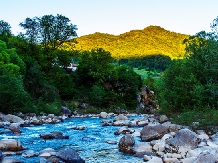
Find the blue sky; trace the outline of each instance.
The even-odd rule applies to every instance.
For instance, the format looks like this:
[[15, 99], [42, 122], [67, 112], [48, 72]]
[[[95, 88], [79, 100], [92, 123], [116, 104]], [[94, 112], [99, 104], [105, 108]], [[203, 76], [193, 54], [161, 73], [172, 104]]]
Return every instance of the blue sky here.
[[19, 26], [19, 23], [24, 21], [26, 17], [32, 18], [36, 16], [39, 17], [45, 15], [54, 15], [61, 14], [69, 18], [72, 24], [77, 25], [78, 30], [77, 31], [78, 36], [90, 34], [98, 32], [113, 34], [117, 35], [131, 30], [142, 29], [150, 25], [158, 25], [168, 30], [180, 33], [192, 35], [203, 30], [210, 32], [210, 24], [218, 15], [218, 0], [0, 0], [0, 19], [8, 22], [11, 26], [12, 31], [15, 35], [22, 30]]

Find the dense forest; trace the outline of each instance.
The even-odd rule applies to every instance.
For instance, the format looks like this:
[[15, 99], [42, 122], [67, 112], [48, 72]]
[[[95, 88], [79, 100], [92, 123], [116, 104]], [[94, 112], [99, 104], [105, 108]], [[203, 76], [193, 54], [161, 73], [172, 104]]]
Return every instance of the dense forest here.
[[117, 58], [115, 59], [132, 58], [144, 57], [146, 56], [155, 54], [160, 54], [168, 56], [173, 59], [184, 56], [185, 50], [185, 45], [183, 44], [183, 40], [189, 37], [188, 35], [172, 32], [158, 26], [149, 26], [142, 30], [134, 30], [116, 36], [108, 34], [100, 33], [96, 33], [80, 37], [76, 39], [78, 43], [74, 46], [76, 50], [90, 50], [94, 48], [102, 48], [106, 50], [111, 52], [112, 57]]
[[[19, 25], [23, 28], [24, 32], [16, 36], [12, 35], [10, 24], [3, 20], [0, 20], [0, 111], [5, 113], [24, 112], [22, 113], [34, 112], [38, 114], [42, 112], [60, 114], [61, 105], [67, 106], [72, 109], [78, 108], [78, 104], [86, 104], [91, 108], [90, 112], [110, 111], [116, 107], [120, 107], [131, 111], [135, 111], [137, 94], [143, 83], [142, 78], [132, 69], [135, 67], [151, 71], [157, 70], [162, 72], [158, 81], [150, 80], [155, 93], [160, 110], [158, 112], [174, 116], [173, 120], [179, 123], [189, 125], [193, 122], [199, 122], [199, 126], [211, 126], [217, 124], [218, 110], [218, 63], [218, 17], [212, 21], [211, 26], [212, 32], [202, 31], [193, 36], [189, 36], [167, 31], [160, 27], [154, 26], [147, 27], [143, 30], [135, 30], [116, 36], [105, 34], [97, 33], [77, 38], [76, 25], [71, 24], [68, 18], [59, 14], [55, 16], [51, 15], [45, 15], [41, 17], [27, 18]], [[70, 71], [67, 68], [72, 62], [78, 65], [76, 71]]]

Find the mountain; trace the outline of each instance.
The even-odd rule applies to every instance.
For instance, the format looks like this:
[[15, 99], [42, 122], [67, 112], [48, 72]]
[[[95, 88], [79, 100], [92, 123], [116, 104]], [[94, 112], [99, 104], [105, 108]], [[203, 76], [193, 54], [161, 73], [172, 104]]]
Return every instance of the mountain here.
[[161, 54], [169, 56], [173, 59], [174, 58], [182, 57], [185, 52], [185, 46], [182, 41], [190, 35], [181, 34], [169, 31], [159, 26], [149, 26], [141, 30], [134, 30], [118, 35], [114, 35], [96, 32], [96, 33], [83, 36], [79, 37], [76, 39], [78, 43], [75, 45], [75, 49], [83, 51], [84, 50], [90, 50], [94, 48], [102, 48], [107, 51], [111, 52], [112, 57], [119, 59], [124, 58], [136, 58], [154, 54]]

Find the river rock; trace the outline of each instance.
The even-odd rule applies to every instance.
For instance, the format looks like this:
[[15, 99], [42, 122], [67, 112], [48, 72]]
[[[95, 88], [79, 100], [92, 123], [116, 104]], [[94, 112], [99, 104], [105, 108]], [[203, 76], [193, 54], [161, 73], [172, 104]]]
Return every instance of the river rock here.
[[13, 132], [9, 129], [6, 128], [1, 131], [0, 130], [0, 134], [13, 134]]
[[84, 126], [77, 126], [72, 128], [75, 130], [85, 130], [87, 128]]
[[36, 118], [38, 117], [35, 116], [33, 117], [31, 117], [30, 122], [31, 124], [36, 125], [42, 125], [42, 121]]
[[5, 115], [3, 113], [1, 119], [2, 117], [2, 121], [7, 121], [13, 123], [23, 123], [24, 120], [21, 118], [17, 116], [9, 114]]
[[112, 124], [112, 122], [108, 120], [104, 120], [101, 122], [102, 126], [111, 126]]
[[190, 158], [186, 158], [180, 159], [180, 162], [182, 163], [193, 163], [193, 161], [197, 158], [195, 157], [188, 157]]
[[188, 151], [186, 155], [186, 158], [192, 157], [196, 157], [205, 150], [202, 148], [194, 148], [196, 149], [190, 150]]
[[114, 121], [120, 121], [123, 120], [121, 121], [128, 120], [128, 117], [123, 115], [124, 114], [119, 114], [118, 116], [114, 117]]
[[138, 126], [143, 127], [148, 125], [148, 120], [144, 120], [140, 121], [136, 124], [138, 124]]
[[47, 159], [48, 163], [60, 163], [60, 161], [56, 156], [52, 156]]
[[114, 122], [111, 124], [114, 126], [129, 126], [130, 120], [118, 120]]
[[162, 159], [156, 156], [149, 156], [145, 155], [144, 158], [145, 161], [148, 161], [145, 163], [163, 163]]
[[22, 131], [20, 129], [20, 123], [11, 123], [9, 127], [10, 130], [14, 133], [21, 133]]
[[48, 113], [47, 118], [50, 118], [52, 119], [56, 116], [54, 114], [49, 114]]
[[133, 148], [133, 147], [135, 143], [134, 137], [132, 135], [128, 134], [124, 136], [120, 139], [118, 146], [120, 151], [128, 154], [132, 154], [134, 153]]
[[194, 132], [188, 129], [180, 129], [176, 134], [174, 138], [170, 138], [166, 143], [166, 147], [165, 145], [166, 151], [170, 152], [177, 152], [181, 150], [185, 150], [187, 151], [191, 149], [197, 148], [197, 147], [201, 140], [198, 135]]
[[165, 134], [168, 133], [168, 127], [164, 126], [160, 124], [150, 124], [148, 125], [143, 127], [143, 128], [140, 133], [141, 140], [146, 141], [154, 140], [159, 139]]
[[159, 120], [160, 124], [161, 123], [168, 121], [168, 117], [165, 115], [160, 115]]
[[162, 152], [165, 150], [165, 142], [163, 141], [158, 141], [158, 142], [154, 144], [153, 148], [155, 151]]
[[118, 130], [114, 132], [115, 135], [126, 134], [131, 134], [135, 132], [135, 130], [130, 129], [126, 126], [124, 126], [118, 129]]
[[58, 152], [57, 157], [61, 158], [63, 161], [67, 162], [71, 163], [70, 162], [74, 163], [72, 162], [79, 163], [85, 163], [85, 162], [74, 149], [64, 149], [66, 150], [62, 150]]
[[22, 155], [23, 157], [27, 158], [34, 157], [39, 155], [39, 153], [32, 150], [28, 150], [22, 153]]
[[21, 144], [18, 140], [12, 139], [3, 139], [1, 140], [0, 141], [0, 150], [5, 150], [14, 151], [18, 151], [23, 150], [23, 148]]
[[47, 158], [51, 157], [51, 154], [47, 152], [48, 153], [45, 152], [43, 153], [42, 153], [38, 156], [42, 157]]
[[24, 161], [19, 159], [13, 158], [3, 158], [2, 162], [0, 163], [24, 163]]
[[39, 152], [40, 154], [45, 153], [54, 153], [56, 151], [52, 148], [46, 148], [44, 149]]
[[214, 154], [207, 153], [203, 153], [199, 155], [193, 162], [194, 163], [216, 163], [218, 161], [216, 156], [212, 155]]
[[30, 124], [30, 120], [23, 120], [25, 121], [21, 124], [19, 125], [22, 127], [28, 127], [32, 124]]
[[62, 106], [61, 109], [62, 114], [68, 117], [70, 117], [72, 115], [72, 111], [71, 110], [64, 106]]
[[60, 132], [52, 132], [48, 133], [42, 133], [40, 134], [40, 138], [47, 139], [69, 139], [69, 136], [62, 136], [64, 135]]
[[164, 163], [179, 163], [179, 160], [176, 158], [168, 158], [164, 157], [163, 159]]
[[151, 147], [150, 143], [146, 142], [141, 142], [137, 144], [136, 144], [133, 149], [136, 154], [138, 153], [145, 152], [152, 152], [152, 145]]
[[109, 115], [105, 112], [101, 112], [99, 115], [99, 118], [107, 118], [108, 116]]
[[[49, 161], [45, 159], [47, 158], [41, 157], [40, 157], [39, 162], [40, 163], [52, 163]], [[58, 162], [57, 161], [57, 163], [58, 163]]]

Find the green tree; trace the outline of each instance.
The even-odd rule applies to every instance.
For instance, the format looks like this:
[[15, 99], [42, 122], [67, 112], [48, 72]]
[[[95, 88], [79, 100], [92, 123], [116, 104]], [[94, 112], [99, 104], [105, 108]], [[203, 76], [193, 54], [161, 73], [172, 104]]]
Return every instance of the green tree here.
[[109, 78], [112, 72], [113, 65], [112, 64], [113, 58], [112, 58], [110, 53], [100, 48], [101, 49], [94, 49], [90, 51], [86, 51], [82, 52], [78, 67], [76, 71], [79, 77], [79, 82], [85, 85], [91, 85], [96, 82], [99, 83], [103, 83], [101, 82], [106, 81], [107, 78]]
[[1, 105], [0, 111], [5, 113], [20, 112], [18, 111], [24, 112], [28, 112], [33, 111], [34, 107], [28, 92], [26, 92], [23, 86], [23, 78], [25, 74], [25, 65], [21, 58], [16, 54], [15, 49], [7, 49], [6, 43], [0, 40], [0, 91], [0, 107]]
[[2, 71], [1, 69], [0, 80], [0, 107], [0, 111], [4, 113], [10, 113], [21, 112], [26, 113], [31, 112], [35, 112], [36, 110], [32, 102], [32, 99], [26, 91], [24, 90], [23, 85], [22, 79], [11, 74], [6, 71]]
[[10, 24], [2, 20], [0, 20], [0, 35], [12, 35], [11, 31], [11, 27]]
[[61, 61], [59, 60], [66, 61], [63, 65], [69, 64], [72, 58], [66, 55], [67, 54], [72, 54], [70, 53], [66, 53], [65, 52], [63, 57], [59, 55], [64, 53], [63, 52], [59, 51], [64, 43], [69, 41], [70, 43], [75, 42], [73, 38], [77, 37], [76, 30], [77, 30], [76, 25], [71, 24], [69, 19], [67, 17], [57, 14], [57, 16], [49, 15], [45, 15], [41, 17], [27, 18], [26, 19], [23, 23], [20, 23], [20, 26], [23, 27], [26, 32], [22, 34], [23, 37], [27, 39], [30, 44], [37, 50], [37, 47], [40, 46], [40, 52], [38, 52], [38, 53], [40, 57], [39, 58], [36, 54], [36, 58], [40, 65], [41, 65], [44, 72], [47, 73], [51, 70], [54, 63], [55, 62], [58, 62], [56, 64], [63, 63], [57, 61]]
[[109, 82], [113, 85], [113, 89], [116, 94], [117, 99], [118, 103], [125, 105], [128, 108], [135, 109], [136, 107], [136, 102], [137, 94], [142, 85], [142, 81], [140, 76], [133, 71], [133, 68], [126, 66], [116, 66], [114, 72], [112, 76], [109, 80]]
[[203, 108], [208, 108], [218, 107], [218, 101], [217, 103], [218, 95], [218, 71], [217, 73], [218, 65], [218, 41], [216, 33], [207, 33], [203, 31], [185, 40], [186, 46], [186, 58], [182, 60], [177, 60], [167, 69], [162, 78], [162, 83], [160, 86], [159, 98], [159, 102], [163, 110], [169, 111], [170, 113]]

